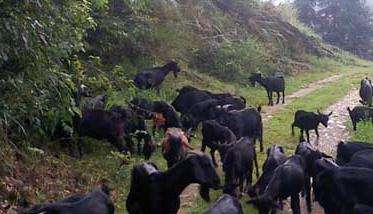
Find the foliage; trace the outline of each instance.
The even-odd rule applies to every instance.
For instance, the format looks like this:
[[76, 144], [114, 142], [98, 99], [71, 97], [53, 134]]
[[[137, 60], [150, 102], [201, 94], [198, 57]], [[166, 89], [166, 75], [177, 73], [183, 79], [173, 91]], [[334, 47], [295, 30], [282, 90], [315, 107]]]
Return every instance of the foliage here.
[[196, 56], [192, 65], [199, 66], [203, 72], [204, 70], [211, 74], [227, 81], [237, 81], [243, 78], [247, 78], [249, 72], [262, 71], [266, 72], [269, 71], [274, 70], [274, 66], [270, 63], [266, 63], [269, 59], [268, 55], [265, 51], [264, 47], [260, 45], [261, 44], [249, 36], [244, 42], [224, 42], [217, 47], [207, 47], [196, 52]]
[[365, 0], [296, 0], [294, 5], [298, 8], [300, 20], [313, 28], [321, 35], [324, 40], [343, 49], [351, 52], [355, 54], [369, 59], [373, 59], [373, 44], [372, 46], [373, 34], [372, 15], [369, 10], [365, 3]]
[[1, 1], [0, 24], [0, 88], [2, 92], [0, 100], [0, 123], [4, 123], [10, 127], [18, 127], [21, 133], [32, 132], [32, 127], [41, 126], [41, 122], [46, 112], [60, 110], [72, 113], [71, 96], [75, 88], [69, 63], [69, 59], [72, 53], [85, 50], [83, 40], [85, 36], [86, 29], [94, 27], [94, 22], [90, 16], [90, 2], [85, 0], [50, 1], [46, 0], [33, 0], [29, 1]]
[[281, 4], [276, 8], [279, 15], [283, 20], [293, 25], [298, 28], [301, 32], [307, 35], [316, 39], [321, 42], [321, 37], [313, 31], [313, 29], [305, 24], [299, 20], [299, 16], [298, 12], [295, 7], [289, 4]]

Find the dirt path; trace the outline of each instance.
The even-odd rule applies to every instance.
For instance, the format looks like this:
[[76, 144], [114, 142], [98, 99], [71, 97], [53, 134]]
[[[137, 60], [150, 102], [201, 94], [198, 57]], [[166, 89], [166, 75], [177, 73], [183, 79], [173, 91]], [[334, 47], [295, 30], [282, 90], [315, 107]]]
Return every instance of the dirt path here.
[[[358, 104], [359, 96], [358, 89], [353, 89], [343, 98], [326, 109], [325, 112], [334, 111], [330, 119], [328, 124], [328, 128], [320, 126], [319, 130], [320, 138], [317, 142], [316, 135], [311, 131], [310, 141], [320, 150], [327, 154], [335, 156], [338, 142], [342, 140], [348, 139], [349, 135], [349, 131], [345, 124], [350, 120], [347, 107], [352, 107]], [[324, 212], [318, 203], [313, 202], [312, 207], [312, 214], [323, 214]], [[283, 211], [279, 213], [284, 214], [292, 213], [289, 206], [290, 202], [291, 201], [287, 201]], [[306, 208], [305, 201], [301, 199], [301, 207], [302, 213], [307, 213]]]
[[328, 107], [325, 111], [326, 112], [334, 111], [331, 117], [328, 124], [328, 128], [323, 127], [319, 129], [320, 137], [319, 142], [314, 142], [317, 147], [322, 151], [328, 154], [335, 156], [336, 154], [337, 145], [339, 141], [347, 139], [349, 136], [349, 132], [346, 126], [346, 122], [351, 121], [346, 107], [354, 108], [353, 107], [359, 104], [359, 89], [354, 89], [348, 93], [345, 97], [336, 103]]
[[309, 84], [309, 85], [303, 87], [299, 90], [290, 95], [286, 95], [285, 100], [285, 104], [283, 105], [276, 105], [271, 107], [265, 106], [263, 106], [262, 117], [263, 115], [263, 122], [267, 121], [271, 118], [278, 112], [294, 100], [303, 97], [324, 86], [332, 82], [334, 82], [347, 74], [343, 73], [341, 74], [335, 75], [322, 80], [317, 81]]
[[[273, 116], [294, 100], [303, 97], [324, 86], [332, 82], [334, 82], [347, 74], [343, 73], [341, 74], [335, 75], [322, 80], [317, 81], [309, 84], [309, 85], [303, 87], [299, 90], [290, 95], [286, 96], [286, 103], [283, 105], [276, 105], [271, 107], [263, 106], [262, 115], [264, 123], [273, 117]], [[192, 185], [188, 186], [180, 196], [181, 200], [181, 209], [179, 210], [179, 214], [186, 214], [185, 210], [190, 207], [192, 207], [195, 201], [198, 196], [198, 187], [197, 183]], [[287, 209], [285, 206], [283, 213], [289, 213], [285, 211]]]

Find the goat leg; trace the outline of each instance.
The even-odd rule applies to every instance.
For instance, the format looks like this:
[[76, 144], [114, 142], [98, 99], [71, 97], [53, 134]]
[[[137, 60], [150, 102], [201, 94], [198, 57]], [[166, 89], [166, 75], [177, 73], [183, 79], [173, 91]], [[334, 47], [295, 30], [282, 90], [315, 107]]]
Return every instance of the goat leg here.
[[258, 180], [259, 177], [259, 171], [257, 157], [255, 150], [254, 153], [254, 162], [256, 170], [256, 176]]
[[293, 214], [300, 214], [300, 203], [299, 194], [297, 193], [291, 196], [291, 208], [293, 212]]
[[271, 104], [271, 98], [270, 93], [267, 89], [267, 96], [269, 101], [268, 102], [269, 107]]
[[82, 137], [79, 137], [79, 142], [78, 140], [77, 146], [80, 159], [83, 155], [82, 149], [84, 141]]
[[294, 128], [295, 124], [293, 122], [291, 126], [292, 130], [292, 136], [294, 136]]
[[280, 91], [276, 92], [277, 96], [277, 100], [276, 104], [279, 104], [280, 98], [280, 92], [278, 92]]
[[273, 91], [271, 91], [270, 94], [270, 105], [273, 106], [274, 105], [273, 102]]
[[263, 152], [264, 151], [263, 142], [263, 137], [261, 136], [259, 137], [260, 147], [260, 152]]
[[311, 197], [311, 190], [310, 177], [308, 176], [306, 176], [305, 181], [305, 191], [307, 211], [308, 211], [310, 214], [312, 210]]
[[307, 142], [310, 142], [309, 131], [310, 130], [306, 130], [307, 140]]
[[318, 140], [319, 138], [319, 134], [317, 126], [315, 130], [315, 131], [317, 138]]
[[207, 146], [206, 143], [202, 142], [201, 151], [202, 152], [204, 153], [206, 149]]
[[218, 165], [215, 158], [215, 149], [211, 149], [210, 152], [211, 157], [214, 165], [216, 167], [218, 167]]

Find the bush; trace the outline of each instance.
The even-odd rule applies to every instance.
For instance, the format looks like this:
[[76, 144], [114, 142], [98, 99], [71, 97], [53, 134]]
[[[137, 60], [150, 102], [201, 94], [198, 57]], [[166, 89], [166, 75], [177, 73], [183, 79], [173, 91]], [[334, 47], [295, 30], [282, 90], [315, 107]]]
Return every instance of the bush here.
[[27, 134], [32, 133], [39, 127], [46, 112], [70, 111], [72, 106], [72, 92], [76, 89], [72, 78], [75, 74], [69, 67], [70, 56], [74, 53], [84, 50], [83, 40], [87, 29], [94, 27], [94, 22], [90, 16], [91, 6], [90, 1], [80, 0], [53, 1], [43, 0], [36, 1], [1, 1], [0, 36], [0, 90], [5, 93], [0, 93], [0, 124], [4, 124], [12, 129], [13, 134]]

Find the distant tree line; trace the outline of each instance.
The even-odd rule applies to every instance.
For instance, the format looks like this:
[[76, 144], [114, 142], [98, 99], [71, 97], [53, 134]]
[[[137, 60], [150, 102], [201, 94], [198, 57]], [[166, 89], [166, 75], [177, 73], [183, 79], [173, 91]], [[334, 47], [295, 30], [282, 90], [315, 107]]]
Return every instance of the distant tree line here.
[[311, 27], [324, 38], [323, 39], [329, 43], [335, 45], [362, 57], [369, 59], [373, 59], [373, 21], [372, 14], [367, 5], [365, 0], [295, 0], [294, 4], [299, 13], [299, 19], [306, 24]]

